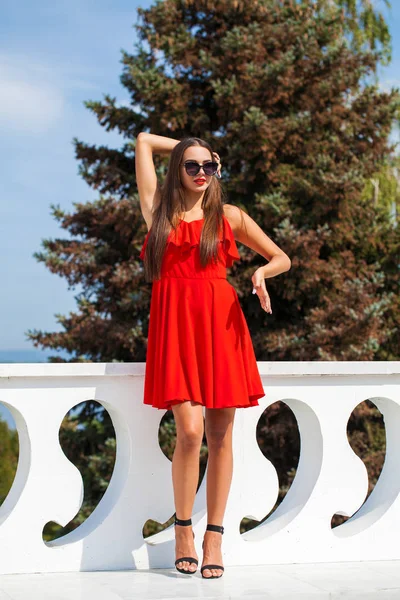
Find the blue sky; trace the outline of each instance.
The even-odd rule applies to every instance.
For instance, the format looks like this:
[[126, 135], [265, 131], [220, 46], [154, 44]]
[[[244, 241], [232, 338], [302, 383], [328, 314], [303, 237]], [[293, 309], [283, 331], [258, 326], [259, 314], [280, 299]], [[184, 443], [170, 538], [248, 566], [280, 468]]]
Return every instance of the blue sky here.
[[[119, 147], [123, 141], [118, 134], [105, 132], [92, 113], [83, 106], [84, 100], [101, 100], [105, 92], [116, 96], [119, 102], [126, 103], [130, 97], [118, 81], [121, 73], [121, 49], [132, 51], [136, 36], [134, 25], [137, 19], [137, 6], [148, 7], [152, 2], [89, 0], [21, 0], [17, 3], [5, 0], [0, 5], [0, 118], [1, 143], [0, 250], [3, 259], [0, 263], [2, 290], [0, 297], [0, 351], [31, 349], [32, 345], [24, 335], [29, 328], [55, 332], [61, 328], [56, 322], [55, 313], [67, 314], [75, 308], [74, 296], [79, 290], [68, 290], [66, 281], [53, 274], [34, 259], [33, 252], [41, 250], [41, 239], [67, 236], [50, 214], [50, 203], [56, 203], [68, 211], [72, 209], [72, 203], [92, 200], [98, 196], [79, 176], [72, 143], [74, 135], [85, 142]], [[400, 86], [400, 8], [398, 0], [394, 0], [390, 23], [393, 40], [393, 61], [390, 67], [380, 70], [381, 87]]]
[[41, 250], [41, 239], [69, 236], [50, 215], [50, 204], [54, 203], [69, 211], [73, 202], [91, 201], [98, 196], [80, 177], [72, 143], [74, 135], [85, 142], [120, 147], [123, 138], [115, 133], [105, 132], [94, 116], [82, 103], [86, 100], [101, 100], [104, 93], [109, 93], [125, 103], [129, 98], [119, 80], [121, 72], [121, 48], [132, 52], [136, 33], [133, 26], [137, 19], [137, 7], [149, 5], [144, 2], [92, 0], [45, 0], [12, 2], [7, 0], [0, 5], [0, 120], [1, 142], [0, 251], [3, 259], [0, 263], [2, 290], [0, 297], [0, 350], [30, 349], [34, 346], [26, 339], [25, 332], [34, 328], [47, 331], [61, 330], [54, 313], [67, 314], [76, 307], [74, 296], [78, 290], [68, 290], [66, 281], [49, 271], [33, 257], [33, 252]]

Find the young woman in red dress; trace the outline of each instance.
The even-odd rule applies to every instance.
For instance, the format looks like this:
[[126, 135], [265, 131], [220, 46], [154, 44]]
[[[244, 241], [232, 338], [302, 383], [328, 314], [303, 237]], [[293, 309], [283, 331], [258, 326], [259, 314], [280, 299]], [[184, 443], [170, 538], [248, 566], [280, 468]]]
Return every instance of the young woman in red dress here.
[[[261, 255], [268, 263], [257, 268], [251, 277], [253, 293], [257, 293], [262, 309], [272, 314], [270, 299], [265, 284], [265, 279], [289, 270], [291, 263], [289, 258], [262, 230], [253, 219], [238, 207], [223, 202], [222, 189], [218, 180], [221, 175], [221, 163], [218, 155], [205, 140], [194, 137], [178, 140], [143, 132], [137, 138], [135, 157], [136, 177], [142, 214], [148, 230], [140, 255], [144, 262], [145, 277], [152, 285], [144, 393], [144, 403], [163, 410], [171, 409], [175, 418], [177, 437], [172, 466], [175, 509], [176, 568], [181, 572], [190, 574], [196, 571], [198, 562], [191, 525], [191, 517], [199, 476], [199, 452], [205, 430], [208, 448], [207, 485], [207, 509], [208, 523], [203, 542], [202, 577], [219, 578], [223, 573], [221, 546], [222, 524], [232, 477], [232, 431], [236, 409], [257, 406], [259, 398], [265, 396], [248, 328], [234, 287], [227, 281], [226, 270], [240, 257], [236, 245], [236, 239]], [[170, 154], [168, 169], [162, 186], [157, 180], [153, 157], [155, 153]]]

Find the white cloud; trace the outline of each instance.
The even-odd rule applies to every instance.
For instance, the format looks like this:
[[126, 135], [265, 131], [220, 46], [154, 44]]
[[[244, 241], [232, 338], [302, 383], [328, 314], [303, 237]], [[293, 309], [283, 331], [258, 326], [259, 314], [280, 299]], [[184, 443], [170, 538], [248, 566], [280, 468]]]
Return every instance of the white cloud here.
[[45, 66], [31, 62], [27, 58], [23, 61], [0, 57], [0, 122], [2, 131], [21, 132], [39, 134], [48, 131], [62, 116], [64, 108], [64, 99], [62, 91], [55, 85], [50, 82], [49, 71]]

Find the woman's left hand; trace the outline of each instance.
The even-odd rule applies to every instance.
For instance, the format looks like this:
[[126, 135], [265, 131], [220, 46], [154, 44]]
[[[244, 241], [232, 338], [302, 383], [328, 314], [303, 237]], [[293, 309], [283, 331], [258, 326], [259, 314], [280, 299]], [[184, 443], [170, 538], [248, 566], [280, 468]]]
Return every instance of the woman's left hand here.
[[268, 313], [272, 314], [271, 301], [268, 293], [266, 289], [265, 280], [263, 273], [262, 268], [258, 268], [255, 272], [252, 277], [253, 289], [253, 293], [257, 293], [260, 300], [261, 307]]
[[213, 154], [215, 161], [219, 164], [218, 169], [216, 174], [218, 178], [221, 178], [221, 164], [219, 155], [215, 152], [213, 152]]

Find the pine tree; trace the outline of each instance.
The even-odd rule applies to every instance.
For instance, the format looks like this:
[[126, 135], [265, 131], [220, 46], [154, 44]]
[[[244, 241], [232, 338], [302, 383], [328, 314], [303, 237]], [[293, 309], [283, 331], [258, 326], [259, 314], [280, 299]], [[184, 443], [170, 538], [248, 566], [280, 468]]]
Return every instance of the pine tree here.
[[[363, 83], [383, 56], [382, 51], [351, 48], [346, 37], [348, 26], [342, 10], [326, 10], [326, 3], [275, 1], [220, 2], [164, 0], [138, 12], [141, 20], [136, 26], [139, 38], [135, 54], [123, 53], [122, 83], [130, 94], [131, 106], [118, 106], [116, 99], [106, 95], [103, 102], [86, 102], [104, 128], [119, 130], [128, 141], [119, 149], [100, 148], [75, 140], [82, 177], [101, 194], [97, 202], [76, 205], [72, 215], [53, 205], [53, 215], [74, 238], [43, 241], [44, 250], [35, 257], [67, 280], [70, 286], [80, 283], [84, 290], [77, 298], [79, 312], [57, 317], [65, 330], [57, 333], [27, 332], [34, 345], [70, 350], [74, 361], [144, 360], [150, 296], [149, 286], [144, 283], [138, 254], [145, 232], [135, 185], [134, 164], [135, 136], [145, 130], [179, 139], [188, 134], [206, 138], [223, 159], [224, 185], [230, 202], [244, 208], [293, 260], [290, 273], [265, 281], [272, 300], [273, 316], [262, 312], [251, 290], [251, 274], [264, 260], [246, 247], [241, 247], [242, 262], [231, 270], [252, 334], [258, 360], [371, 360], [377, 357], [393, 358], [390, 342], [399, 321], [398, 305], [394, 312], [393, 282], [389, 286], [384, 268], [395, 269], [398, 234], [382, 216], [377, 220], [374, 204], [361, 200], [365, 183], [394, 151], [387, 140], [399, 106], [399, 91], [381, 92], [376, 85]], [[156, 164], [162, 178], [167, 158], [156, 156]]]

